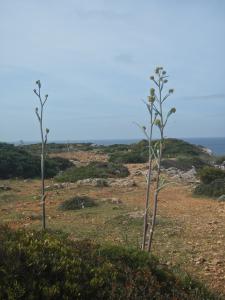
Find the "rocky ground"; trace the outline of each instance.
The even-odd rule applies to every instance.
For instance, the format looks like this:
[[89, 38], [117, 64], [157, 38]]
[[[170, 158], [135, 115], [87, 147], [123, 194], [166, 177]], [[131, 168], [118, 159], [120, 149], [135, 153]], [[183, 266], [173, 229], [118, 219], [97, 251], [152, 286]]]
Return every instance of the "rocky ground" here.
[[[154, 254], [160, 257], [162, 263], [178, 268], [183, 272], [189, 272], [196, 278], [202, 280], [211, 288], [225, 294], [225, 202], [219, 202], [212, 199], [196, 198], [192, 196], [192, 190], [197, 181], [194, 169], [184, 172], [172, 168], [162, 171], [171, 184], [160, 193], [158, 212], [158, 217], [153, 248]], [[50, 228], [64, 230], [70, 233], [72, 238], [92, 238], [100, 241], [105, 240], [116, 243], [131, 243], [137, 246], [141, 243], [142, 220], [145, 196], [147, 164], [129, 164], [130, 177], [121, 179], [90, 179], [82, 180], [76, 183], [56, 183], [51, 180], [46, 181], [48, 191], [47, 200], [47, 223]], [[2, 222], [9, 224], [13, 227], [40, 228], [39, 180], [12, 180], [0, 182], [0, 193], [1, 197], [0, 214]], [[61, 202], [67, 198], [78, 194], [91, 196], [97, 199], [102, 203], [97, 208], [68, 213], [59, 211], [58, 207]], [[68, 158], [75, 161], [79, 160], [83, 164], [93, 160], [108, 160], [106, 155], [84, 152], [63, 154]]]

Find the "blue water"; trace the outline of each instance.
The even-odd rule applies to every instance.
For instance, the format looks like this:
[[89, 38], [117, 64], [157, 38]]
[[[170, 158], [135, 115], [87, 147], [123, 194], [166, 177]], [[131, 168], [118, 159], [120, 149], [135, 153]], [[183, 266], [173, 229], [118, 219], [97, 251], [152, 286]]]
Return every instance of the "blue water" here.
[[190, 143], [203, 146], [207, 148], [208, 148], [213, 151], [213, 154], [218, 155], [224, 155], [225, 153], [225, 137], [220, 137], [216, 138], [217, 137], [213, 138], [184, 138], [182, 139]]

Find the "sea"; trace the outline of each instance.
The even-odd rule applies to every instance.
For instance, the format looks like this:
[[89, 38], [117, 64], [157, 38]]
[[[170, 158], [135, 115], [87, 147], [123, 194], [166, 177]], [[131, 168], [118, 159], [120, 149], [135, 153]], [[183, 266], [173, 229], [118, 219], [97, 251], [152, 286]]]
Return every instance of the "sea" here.
[[[225, 155], [225, 137], [211, 137], [205, 138], [207, 137], [192, 138], [188, 138], [184, 137], [186, 138], [178, 138], [184, 140], [192, 144], [199, 145], [205, 147], [209, 149], [213, 152], [214, 155], [219, 155], [217, 156]], [[94, 140], [96, 139], [90, 140], [92, 139], [84, 140], [78, 140], [50, 141], [48, 142], [63, 143], [91, 143], [99, 145], [103, 145], [122, 144], [129, 144], [136, 143], [142, 139], [110, 139]], [[36, 143], [34, 142], [25, 142], [25, 144]], [[18, 142], [14, 144], [18, 144]]]

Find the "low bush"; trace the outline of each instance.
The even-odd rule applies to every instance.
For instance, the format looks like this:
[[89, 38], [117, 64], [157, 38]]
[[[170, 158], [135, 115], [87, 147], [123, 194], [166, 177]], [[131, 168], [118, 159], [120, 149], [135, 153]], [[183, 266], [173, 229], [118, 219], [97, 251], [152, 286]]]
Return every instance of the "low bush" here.
[[[180, 168], [185, 170], [189, 169], [194, 165], [198, 169], [204, 166], [205, 163], [203, 162], [202, 158], [205, 160], [209, 160], [210, 156], [203, 151], [201, 147], [196, 146], [182, 140], [168, 138], [170, 139], [165, 139], [165, 143], [163, 149], [163, 155], [164, 159], [172, 158], [176, 158], [180, 155], [180, 158], [177, 164], [181, 166]], [[144, 163], [148, 161], [148, 140], [142, 140], [139, 142], [134, 144], [128, 145], [119, 145], [115, 147], [108, 146], [109, 161], [121, 163]], [[174, 166], [174, 161], [165, 161], [165, 164], [169, 165]], [[154, 140], [152, 143], [153, 147], [154, 147], [158, 140]]]
[[130, 149], [130, 145], [120, 144], [115, 144], [111, 145], [105, 146], [102, 145], [95, 147], [99, 150], [104, 153], [111, 154], [115, 152], [128, 151]]
[[[55, 153], [73, 151], [90, 151], [96, 148], [91, 144], [93, 143], [48, 143], [47, 146], [47, 153]], [[36, 144], [20, 145], [16, 147], [26, 150], [32, 154], [40, 155], [41, 153], [41, 143], [38, 143]]]
[[147, 153], [139, 152], [130, 151], [128, 152], [120, 152], [114, 153], [110, 155], [109, 160], [110, 162], [121, 163], [126, 163], [124, 164], [131, 163], [144, 163], [148, 161], [148, 158]]
[[197, 171], [207, 165], [207, 163], [197, 157], [179, 157], [176, 159], [163, 159], [162, 162], [162, 166], [167, 169], [171, 167], [173, 167], [184, 171], [188, 171], [189, 170], [194, 166]]
[[113, 178], [118, 177], [118, 178], [122, 177], [126, 177], [130, 174], [129, 173], [128, 169], [124, 166], [120, 164], [109, 163], [103, 162], [91, 162], [89, 165], [85, 166], [77, 167], [73, 167], [63, 172], [57, 176], [56, 175], [56, 180], [60, 182], [75, 182], [79, 180], [90, 178], [108, 178], [112, 177]]
[[220, 164], [219, 165], [225, 162], [225, 155], [221, 156], [220, 156], [216, 158], [216, 164]]
[[225, 171], [222, 170], [214, 167], [207, 167], [209, 166], [205, 167], [199, 171], [199, 175], [201, 182], [205, 184], [209, 184], [214, 181], [218, 179], [220, 179], [225, 180]]
[[86, 196], [75, 196], [75, 197], [68, 199], [61, 203], [59, 208], [62, 210], [78, 210], [83, 208], [96, 206], [96, 200]]
[[8, 300], [27, 299], [59, 300], [68, 299], [142, 299], [181, 299], [185, 300], [204, 299], [217, 299], [199, 284], [187, 276], [182, 280], [174, 276], [166, 267], [159, 264], [157, 260], [150, 256], [146, 253], [131, 249], [115, 246], [104, 246], [96, 245], [88, 241], [70, 241], [61, 234], [46, 232], [13, 231], [5, 227], [0, 227], [0, 299]]
[[[33, 178], [40, 177], [41, 173], [40, 162], [40, 157], [33, 155], [25, 150], [10, 144], [0, 143], [0, 179], [6, 179], [15, 177], [24, 178]], [[46, 174], [45, 172], [46, 177], [52, 177], [56, 175], [60, 170], [64, 170], [67, 168], [72, 166], [72, 164], [69, 160], [61, 158], [46, 158]]]
[[211, 197], [220, 197], [220, 196], [225, 194], [225, 179], [217, 179], [207, 184], [205, 183], [201, 183], [195, 188], [194, 193], [195, 195]]
[[203, 155], [203, 152], [206, 155], [203, 150], [199, 147], [182, 140], [171, 138], [167, 138], [169, 139], [165, 139], [165, 145], [163, 151], [163, 157], [175, 157], [179, 155], [186, 156], [198, 156]]

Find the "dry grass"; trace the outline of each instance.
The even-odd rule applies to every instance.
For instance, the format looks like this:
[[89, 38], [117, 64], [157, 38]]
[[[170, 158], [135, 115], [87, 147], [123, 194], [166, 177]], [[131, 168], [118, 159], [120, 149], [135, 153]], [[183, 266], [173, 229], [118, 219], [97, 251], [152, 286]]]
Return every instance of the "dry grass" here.
[[[225, 203], [220, 203], [213, 200], [196, 198], [192, 197], [189, 186], [178, 184], [167, 188], [160, 193], [158, 223], [156, 229], [153, 248], [154, 254], [160, 257], [162, 262], [171, 266], [178, 266], [181, 270], [189, 272], [192, 276], [205, 282], [209, 287], [225, 294], [225, 253], [224, 249], [225, 239]], [[127, 188], [105, 187], [101, 188], [83, 187], [77, 187], [73, 185], [60, 189], [49, 191], [46, 204], [47, 212], [47, 226], [53, 229], [60, 229], [70, 233], [72, 239], [89, 238], [103, 242], [126, 243], [138, 246], [141, 240], [142, 222], [141, 214], [144, 206], [145, 188], [143, 175], [135, 177], [138, 186]], [[39, 216], [40, 212], [39, 198], [40, 184], [39, 180], [24, 181], [20, 180], [8, 180], [0, 182], [10, 186], [13, 190], [5, 192], [0, 192], [0, 217], [3, 223], [8, 223], [11, 227], [41, 228]], [[97, 199], [98, 206], [77, 211], [61, 211], [57, 208], [61, 202], [75, 195], [86, 195]], [[84, 156], [79, 152], [80, 161], [90, 160], [86, 151]], [[122, 203], [111, 203], [107, 198], [118, 198]], [[142, 165], [129, 165], [130, 170], [140, 167]], [[47, 185], [53, 183], [48, 179]], [[6, 202], [7, 192], [9, 196]], [[74, 156], [78, 157], [76, 152]]]

